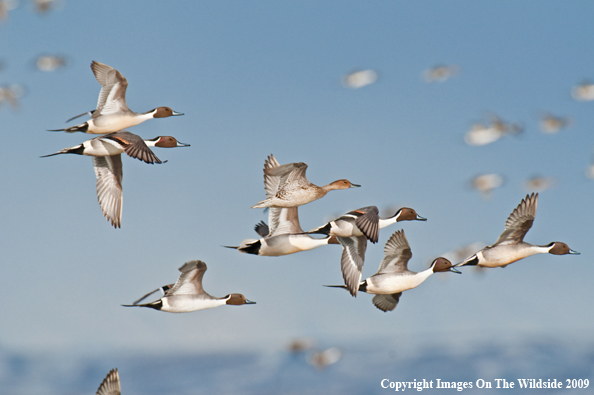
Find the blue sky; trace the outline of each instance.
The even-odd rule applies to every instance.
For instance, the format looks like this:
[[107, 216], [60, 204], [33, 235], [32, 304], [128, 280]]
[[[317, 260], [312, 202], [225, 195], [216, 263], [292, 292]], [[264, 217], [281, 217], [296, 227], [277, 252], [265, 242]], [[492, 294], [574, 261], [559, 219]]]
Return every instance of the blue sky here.
[[[5, 299], [0, 306], [0, 345], [21, 350], [70, 350], [74, 352], [275, 349], [302, 335], [338, 342], [382, 340], [391, 344], [425, 342], [469, 344], [468, 340], [533, 337], [590, 339], [593, 327], [592, 286], [592, 181], [583, 176], [593, 157], [593, 103], [573, 101], [570, 88], [594, 75], [592, 3], [544, 1], [506, 2], [365, 2], [181, 1], [173, 3], [146, 1], [63, 2], [62, 7], [40, 17], [24, 1], [0, 26], [1, 84], [21, 84], [28, 88], [18, 111], [0, 107], [3, 165], [0, 215]], [[334, 193], [299, 209], [302, 227], [308, 230], [350, 210], [375, 204], [389, 216], [400, 206], [414, 207], [428, 222], [401, 223], [382, 230], [379, 243], [368, 247], [363, 276], [374, 274], [383, 255], [383, 246], [393, 231], [404, 229], [414, 255], [408, 267], [419, 271], [444, 252], [478, 241], [492, 244], [503, 230], [506, 218], [527, 193], [522, 182], [535, 174], [557, 178], [556, 187], [540, 193], [537, 217], [525, 240], [535, 244], [564, 241], [581, 256], [534, 256], [503, 269], [434, 276], [417, 289], [405, 292], [396, 311], [384, 314], [372, 306], [370, 294], [356, 297], [321, 285], [342, 283], [338, 245], [284, 257], [256, 257], [220, 247], [254, 237], [253, 224], [268, 219], [263, 211], [248, 208], [263, 198], [262, 166], [270, 152], [282, 163], [307, 162], [309, 180], [320, 185], [344, 177], [363, 187]], [[165, 104], [185, 116], [152, 120], [129, 130], [146, 138], [170, 134], [192, 147], [154, 151], [166, 164], [153, 166], [124, 157], [124, 203], [122, 229], [115, 230], [104, 220], [96, 200], [95, 181], [90, 158], [68, 155], [38, 158], [93, 136], [45, 131], [66, 126], [65, 119], [95, 107], [100, 88], [88, 67], [93, 59], [116, 68], [128, 79], [127, 105], [141, 113]], [[203, 287], [216, 297], [239, 291], [258, 304], [176, 315], [122, 307], [154, 288], [176, 281], [180, 265], [195, 258], [208, 263]], [[488, 120], [491, 113], [524, 126], [524, 132], [481, 147], [468, 147], [462, 138], [474, 123]], [[467, 187], [468, 180], [480, 173], [501, 173], [507, 182], [487, 199]], [[356, 69], [375, 69], [380, 75], [378, 82], [360, 89], [345, 89], [341, 77]], [[40, 54], [67, 55], [70, 66], [49, 74], [34, 69], [31, 63]], [[426, 84], [421, 73], [438, 64], [457, 64], [460, 73], [444, 83]], [[540, 116], [545, 112], [573, 118], [573, 125], [553, 135], [539, 131]]]

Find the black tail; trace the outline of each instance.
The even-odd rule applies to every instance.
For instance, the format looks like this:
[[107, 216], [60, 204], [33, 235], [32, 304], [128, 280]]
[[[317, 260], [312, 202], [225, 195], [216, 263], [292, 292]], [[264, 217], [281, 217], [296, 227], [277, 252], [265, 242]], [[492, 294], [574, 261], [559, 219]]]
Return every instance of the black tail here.
[[163, 305], [162, 300], [160, 299], [158, 300], [150, 303], [144, 304], [124, 305], [122, 305], [120, 306], [127, 307], [145, 307], [152, 308], [156, 310], [161, 310]]
[[[365, 279], [359, 286], [358, 291], [365, 292], [366, 292], [367, 286], [367, 282]], [[324, 285], [325, 287], [329, 287], [342, 288], [348, 291], [347, 287], [344, 285]]]
[[77, 132], [81, 132], [85, 133], [88, 129], [89, 125], [86, 121], [85, 123], [71, 127], [63, 129], [49, 130], [48, 131], [56, 132], [59, 131], [64, 131], [70, 133]]
[[329, 235], [331, 230], [331, 226], [330, 223], [327, 223], [326, 225], [313, 231], [307, 232], [305, 233], [310, 234], [318, 234]]
[[78, 146], [67, 148], [66, 148], [58, 152], [52, 154], [41, 156], [42, 158], [44, 157], [48, 157], [57, 155], [62, 154], [74, 154], [83, 155], [84, 149], [83, 143]]
[[262, 241], [258, 240], [244, 247], [238, 247], [237, 249], [241, 252], [251, 254], [258, 255], [261, 247], [261, 242]]

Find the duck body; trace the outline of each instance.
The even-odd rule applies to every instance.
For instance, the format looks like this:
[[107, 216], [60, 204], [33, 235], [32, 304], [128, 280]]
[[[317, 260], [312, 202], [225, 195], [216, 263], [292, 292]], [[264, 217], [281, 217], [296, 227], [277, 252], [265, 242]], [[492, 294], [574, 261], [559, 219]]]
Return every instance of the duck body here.
[[[139, 124], [153, 118], [162, 118], [171, 116], [184, 115], [174, 111], [168, 107], [158, 107], [150, 111], [143, 113], [137, 113], [129, 109], [126, 103], [125, 96], [128, 84], [126, 78], [117, 70], [105, 64], [94, 61], [91, 64], [91, 68], [97, 80], [102, 86], [99, 96], [96, 109], [90, 112], [92, 118], [81, 124], [63, 129], [55, 129], [50, 131], [82, 132], [92, 134], [102, 134], [116, 132]], [[84, 113], [70, 119], [69, 121], [85, 114]]]
[[[218, 307], [224, 305], [232, 305], [255, 304], [255, 302], [249, 301], [241, 294], [234, 293], [220, 298], [214, 297], [208, 294], [202, 287], [202, 280], [207, 267], [203, 261], [195, 260], [186, 262], [179, 270], [181, 273], [176, 283], [164, 286], [145, 295], [131, 305], [122, 305], [125, 307], [145, 307], [172, 313], [184, 313]], [[163, 297], [155, 301], [144, 304], [138, 304], [143, 300], [159, 290], [163, 291]]]
[[150, 164], [159, 164], [163, 163], [152, 151], [149, 147], [157, 147], [168, 148], [190, 146], [179, 142], [172, 136], [161, 136], [148, 140], [144, 140], [139, 136], [126, 131], [120, 131], [96, 137], [76, 146], [63, 149], [53, 154], [42, 156], [47, 157], [62, 154], [74, 154], [92, 157], [96, 180], [96, 187], [98, 200], [103, 213], [107, 220], [116, 228], [121, 227], [123, 199], [122, 181], [123, 175], [123, 167], [121, 157], [122, 153]]
[[301, 162], [279, 165], [273, 155], [270, 155], [266, 161], [274, 161], [275, 165], [264, 169], [265, 185], [267, 177], [275, 178], [274, 186], [267, 195], [266, 199], [259, 202], [250, 208], [267, 208], [271, 207], [284, 208], [298, 207], [324, 197], [329, 191], [337, 189], [346, 189], [361, 186], [344, 179], [338, 180], [321, 187], [314, 184], [308, 181], [305, 175], [307, 164]]
[[[357, 290], [363, 292], [375, 295], [372, 301], [375, 306], [384, 312], [394, 310], [402, 293], [407, 290], [415, 288], [421, 284], [430, 276], [435, 272], [441, 272], [450, 271], [459, 273], [446, 258], [440, 257], [434, 260], [428, 269], [420, 272], [410, 271], [407, 266], [408, 262], [412, 256], [411, 250], [403, 230], [394, 233], [388, 240], [384, 248], [384, 257], [381, 262], [377, 273], [358, 284]], [[346, 289], [351, 291], [348, 284], [341, 286], [332, 286]]]
[[533, 245], [523, 241], [524, 237], [531, 227], [534, 221], [538, 202], [538, 193], [534, 193], [525, 197], [507, 219], [504, 232], [499, 237], [497, 241], [492, 245], [486, 247], [457, 264], [455, 266], [473, 265], [492, 268], [497, 267], [505, 267], [510, 264], [530, 256], [537, 254], [549, 253], [554, 255], [579, 254], [579, 253], [569, 248], [567, 244], [562, 242], [552, 242], [547, 245]]
[[339, 244], [335, 237], [328, 236], [323, 238], [315, 238], [305, 234], [282, 234], [277, 236], [265, 237], [257, 240], [251, 239], [244, 240], [239, 247], [232, 247], [241, 252], [263, 256], [280, 256], [293, 254], [299, 252], [310, 250], [329, 244]]
[[367, 240], [376, 243], [379, 237], [379, 229], [400, 221], [409, 220], [415, 220], [426, 221], [426, 219], [418, 215], [414, 209], [408, 208], [400, 208], [393, 217], [379, 218], [379, 209], [375, 206], [369, 206], [352, 211], [325, 225], [307, 232], [309, 234], [324, 234], [328, 236], [335, 236], [344, 249], [341, 258], [341, 269], [346, 287], [352, 296], [356, 296], [361, 279], [367, 245]]
[[359, 290], [371, 294], [390, 294], [399, 293], [410, 289], [415, 288], [421, 284], [434, 273], [433, 268], [431, 267], [423, 271], [417, 272], [406, 270], [397, 274], [393, 273], [378, 273], [373, 276], [366, 279], [361, 285]]

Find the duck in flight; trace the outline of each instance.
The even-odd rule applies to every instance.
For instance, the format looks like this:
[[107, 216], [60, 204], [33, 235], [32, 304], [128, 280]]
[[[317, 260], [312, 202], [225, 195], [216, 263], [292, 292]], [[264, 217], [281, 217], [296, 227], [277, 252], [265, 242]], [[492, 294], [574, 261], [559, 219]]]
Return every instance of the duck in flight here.
[[[94, 61], [91, 64], [91, 68], [97, 80], [102, 86], [99, 96], [96, 109], [88, 113], [91, 117], [89, 120], [81, 124], [63, 129], [55, 129], [50, 131], [82, 132], [92, 134], [104, 134], [119, 131], [139, 124], [149, 119], [183, 115], [183, 113], [176, 112], [168, 107], [158, 107], [150, 111], [143, 113], [137, 113], [129, 109], [126, 103], [125, 97], [128, 83], [125, 77], [117, 70], [105, 64]], [[83, 113], [67, 120], [69, 121], [84, 115], [87, 113]]]

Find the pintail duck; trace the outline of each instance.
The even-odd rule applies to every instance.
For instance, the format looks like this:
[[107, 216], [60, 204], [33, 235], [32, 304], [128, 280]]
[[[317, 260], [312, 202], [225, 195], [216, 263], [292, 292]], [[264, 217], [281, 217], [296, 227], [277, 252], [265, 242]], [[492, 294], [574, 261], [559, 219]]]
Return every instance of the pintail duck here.
[[[264, 169], [264, 177], [270, 176], [274, 177], [274, 183], [276, 187], [275, 192], [264, 200], [251, 207], [252, 208], [263, 208], [270, 207], [287, 208], [300, 206], [321, 198], [325, 196], [330, 190], [341, 189], [346, 189], [361, 186], [344, 179], [338, 180], [324, 186], [320, 187], [313, 184], [308, 181], [305, 175], [307, 164], [300, 162], [281, 165]], [[267, 159], [277, 161], [272, 154]]]
[[119, 376], [118, 369], [116, 368], [110, 371], [105, 378], [97, 390], [96, 395], [121, 395], [121, 389]]
[[[410, 271], [407, 266], [408, 262], [412, 256], [412, 252], [402, 229], [394, 233], [387, 242], [384, 248], [384, 257], [380, 265], [377, 273], [360, 283], [358, 290], [366, 293], [375, 294], [372, 300], [374, 305], [379, 309], [385, 312], [391, 311], [396, 307], [402, 292], [417, 287], [435, 272], [443, 272], [450, 271], [459, 273], [446, 258], [440, 257], [435, 259], [427, 270], [419, 272]], [[339, 285], [333, 287], [346, 288], [346, 286]]]
[[[90, 65], [97, 80], [102, 86], [99, 96], [96, 109], [90, 112], [92, 118], [84, 123], [64, 129], [49, 130], [53, 131], [80, 132], [92, 134], [100, 134], [109, 133], [122, 130], [139, 124], [149, 119], [181, 115], [184, 114], [173, 111], [170, 107], [158, 107], [145, 113], [137, 113], [130, 110], [127, 105], [125, 100], [125, 96], [128, 83], [125, 77], [117, 70], [105, 64], [94, 61]], [[70, 119], [71, 120], [87, 114], [83, 113]]]
[[405, 207], [398, 210], [394, 216], [386, 218], [379, 218], [379, 209], [375, 206], [370, 206], [354, 210], [323, 226], [309, 231], [308, 234], [324, 234], [328, 236], [335, 236], [344, 249], [341, 258], [341, 268], [346, 287], [352, 296], [356, 296], [361, 278], [367, 244], [367, 240], [376, 243], [379, 237], [379, 229], [400, 221], [408, 221], [413, 220], [426, 221], [426, 219], [417, 214], [414, 209]]
[[562, 242], [553, 242], [545, 246], [534, 245], [524, 242], [523, 239], [531, 227], [535, 217], [537, 207], [538, 193], [532, 193], [531, 195], [527, 195], [510, 215], [506, 221], [505, 230], [494, 244], [486, 247], [454, 266], [475, 265], [483, 267], [504, 267], [514, 262], [532, 255], [544, 253], [550, 253], [555, 255], [576, 254], [580, 254], [569, 248], [568, 245]]
[[[321, 238], [315, 238], [304, 232], [300, 226], [298, 214], [298, 207], [285, 208], [271, 207], [269, 210], [269, 221], [270, 227], [262, 221], [255, 226], [255, 230], [262, 237], [258, 240], [252, 239], [246, 239], [237, 247], [225, 246], [229, 248], [234, 248], [241, 252], [264, 256], [280, 256], [313, 249], [328, 244], [338, 244], [336, 237], [328, 236]], [[267, 174], [266, 170], [275, 168], [280, 166], [274, 155], [270, 155], [265, 162], [264, 169], [265, 173], [264, 177], [265, 191], [268, 197], [273, 196], [277, 190], [280, 181], [280, 177]]]
[[62, 154], [74, 154], [92, 156], [94, 168], [97, 180], [96, 186], [99, 203], [105, 217], [116, 228], [121, 227], [122, 207], [122, 178], [123, 174], [121, 157], [121, 153], [125, 153], [132, 157], [150, 164], [163, 163], [149, 148], [154, 146], [163, 148], [184, 147], [190, 145], [178, 142], [173, 136], [160, 136], [150, 140], [144, 140], [140, 137], [127, 131], [120, 131], [94, 138], [74, 147], [66, 148], [53, 154], [42, 156], [47, 157]]
[[[126, 307], [146, 307], [173, 313], [181, 313], [213, 308], [224, 305], [232, 305], [255, 304], [255, 302], [249, 301], [241, 294], [233, 293], [220, 298], [213, 297], [203, 290], [202, 280], [207, 267], [203, 261], [198, 260], [194, 260], [185, 263], [179, 270], [181, 274], [175, 284], [171, 284], [164, 286], [145, 295], [131, 305], [122, 305]], [[155, 301], [144, 304], [137, 304], [160, 289], [163, 293], [163, 297]]]

